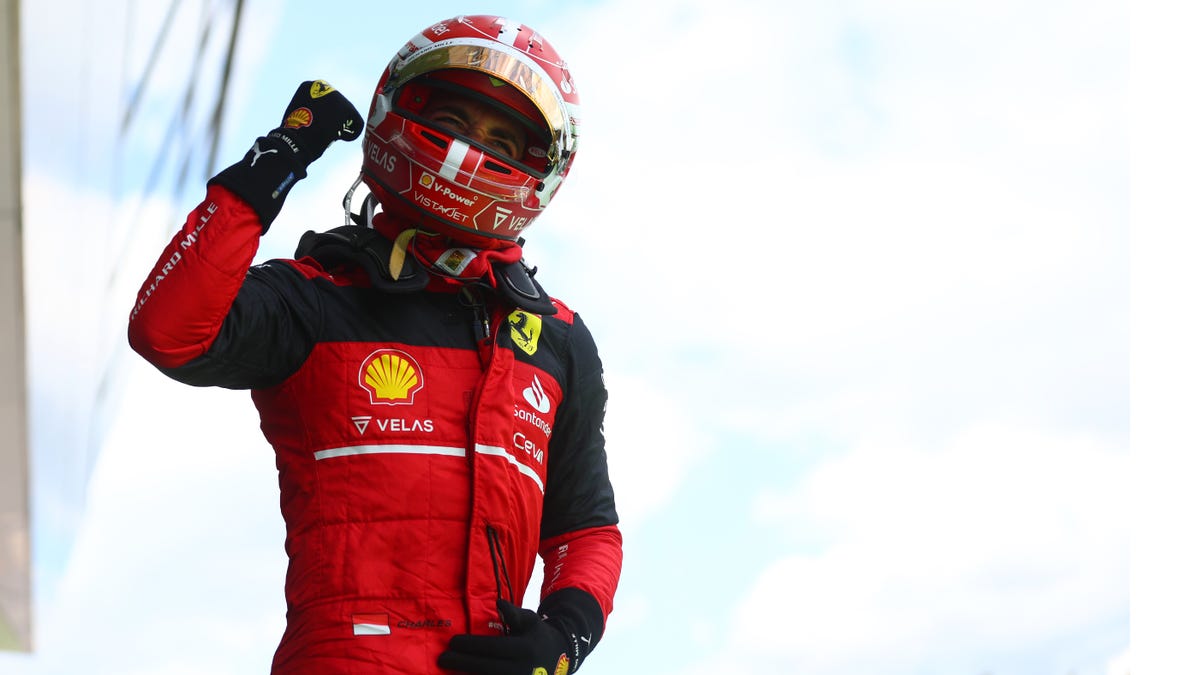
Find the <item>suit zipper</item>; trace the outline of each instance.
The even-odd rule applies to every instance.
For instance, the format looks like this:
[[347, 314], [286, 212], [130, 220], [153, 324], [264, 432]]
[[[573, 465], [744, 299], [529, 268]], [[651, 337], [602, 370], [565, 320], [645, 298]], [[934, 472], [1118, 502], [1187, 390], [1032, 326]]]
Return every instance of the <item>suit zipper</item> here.
[[[461, 291], [461, 301], [473, 311], [472, 329], [474, 334], [482, 372], [475, 391], [472, 395], [467, 417], [467, 455], [469, 482], [470, 521], [467, 528], [467, 560], [463, 602], [469, 629], [471, 623], [470, 590], [472, 535], [477, 517], [476, 509], [477, 497], [476, 493], [477, 477], [476, 447], [478, 411], [491, 369], [494, 344], [488, 307], [479, 290], [470, 286], [464, 286]], [[502, 592], [501, 579], [507, 583], [507, 572], [500, 549], [499, 534], [491, 524], [487, 522], [485, 529], [496, 582], [498, 595]]]
[[480, 295], [479, 291], [470, 286], [464, 286], [461, 291], [463, 304], [471, 309], [473, 314], [472, 326], [477, 348], [482, 359], [484, 358], [485, 350], [489, 345], [491, 334], [491, 323], [487, 304]]

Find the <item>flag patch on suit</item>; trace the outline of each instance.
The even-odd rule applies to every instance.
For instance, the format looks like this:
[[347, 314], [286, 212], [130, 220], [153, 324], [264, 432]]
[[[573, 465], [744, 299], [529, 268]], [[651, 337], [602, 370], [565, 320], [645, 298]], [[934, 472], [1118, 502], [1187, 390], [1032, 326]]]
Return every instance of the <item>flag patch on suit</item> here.
[[388, 635], [391, 633], [387, 614], [352, 614], [353, 631], [354, 635]]

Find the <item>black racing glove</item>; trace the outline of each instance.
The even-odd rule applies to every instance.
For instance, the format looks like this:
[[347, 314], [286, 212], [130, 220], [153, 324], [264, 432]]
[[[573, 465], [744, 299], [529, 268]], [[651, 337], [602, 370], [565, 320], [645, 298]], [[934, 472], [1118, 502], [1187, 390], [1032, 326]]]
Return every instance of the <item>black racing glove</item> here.
[[545, 598], [538, 612], [521, 608], [506, 600], [498, 599], [497, 607], [508, 634], [500, 636], [457, 635], [451, 638], [448, 649], [439, 656], [438, 665], [449, 670], [480, 675], [565, 675], [575, 672], [603, 633], [603, 613], [599, 604], [590, 594], [575, 588], [558, 590]]
[[324, 80], [301, 82], [287, 109], [280, 125], [265, 136], [258, 138], [243, 159], [211, 178], [209, 183], [223, 186], [245, 200], [259, 216], [264, 233], [277, 216], [288, 192], [297, 181], [305, 177], [308, 165], [320, 157], [334, 140], [354, 141], [361, 133], [364, 125], [362, 117], [348, 100]]

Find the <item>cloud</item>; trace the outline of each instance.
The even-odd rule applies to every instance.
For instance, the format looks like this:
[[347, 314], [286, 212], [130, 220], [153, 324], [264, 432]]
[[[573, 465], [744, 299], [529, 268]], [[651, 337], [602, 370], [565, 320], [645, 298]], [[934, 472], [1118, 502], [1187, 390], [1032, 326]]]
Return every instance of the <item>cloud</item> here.
[[[1016, 22], [1017, 10], [997, 10], [992, 18], [952, 12], [922, 32], [915, 26], [936, 7], [884, 13], [934, 41], [891, 35], [871, 2], [836, 10], [753, 2], [736, 5], [615, 3], [534, 22], [564, 52], [584, 90], [583, 152], [560, 197], [530, 233], [527, 254], [547, 288], [583, 313], [594, 331], [613, 382], [636, 382], [642, 396], [673, 403], [676, 429], [749, 429], [758, 438], [793, 441], [802, 425], [821, 425], [829, 435], [932, 433], [970, 423], [979, 408], [1000, 406], [1011, 419], [1043, 423], [1047, 409], [1084, 419], [1095, 410], [1123, 404], [1115, 358], [1124, 348], [1123, 314], [1111, 293], [1122, 293], [1124, 256], [1117, 237], [1094, 235], [1120, 231], [1119, 217], [1098, 195], [1105, 185], [1077, 182], [1086, 172], [1060, 173], [1070, 191], [1045, 190], [1013, 165], [1040, 150], [1036, 166], [1070, 162], [1073, 169], [1103, 155], [1113, 116], [1078, 114], [1115, 72], [1061, 91], [1063, 81], [1088, 59], [1054, 44], [1041, 29], [1023, 29], [1028, 49], [1008, 57], [1013, 65], [961, 89], [969, 69], [956, 63], [932, 67], [938, 49], [963, 51], [979, 68], [994, 67], [985, 23]], [[264, 244], [263, 256], [289, 254], [301, 231], [341, 225], [341, 199], [358, 167], [358, 147], [338, 144], [295, 192]], [[1073, 101], [1066, 109], [1045, 110], [1014, 95], [1029, 88]], [[610, 427], [641, 428], [646, 423], [622, 417], [647, 407], [621, 407], [615, 391]], [[681, 476], [701, 457], [684, 452], [670, 470]], [[654, 504], [668, 503], [678, 480], [667, 480]], [[969, 146], [998, 132], [1005, 143]], [[964, 27], [974, 36], [970, 45], [952, 35]], [[745, 54], [735, 48], [749, 39], [759, 47]], [[1087, 401], [1075, 385], [1092, 379]], [[912, 148], [914, 128], [925, 144]]]
[[83, 522], [64, 578], [38, 623], [36, 673], [77, 672], [80, 662], [96, 673], [260, 672], [267, 668], [283, 627], [282, 577], [287, 563], [282, 550], [283, 526], [278, 510], [273, 454], [258, 433], [256, 415], [247, 393], [193, 388], [168, 382], [147, 363], [132, 363], [128, 396], [97, 465]]
[[[549, 252], [543, 273], [590, 317], [612, 373], [631, 372], [681, 413], [677, 426], [722, 439], [714, 456], [737, 451], [748, 467], [826, 462], [794, 492], [765, 501], [779, 531], [792, 531], [792, 552], [762, 563], [747, 551], [729, 551], [705, 563], [761, 575], [728, 626], [736, 635], [708, 672], [792, 672], [816, 664], [851, 672], [894, 672], [904, 666], [987, 667], [977, 659], [1017, 644], [1043, 645], [1035, 667], [1045, 669], [1050, 640], [1121, 644], [1126, 598], [1127, 527], [1119, 496], [1128, 428], [1128, 302], [1123, 23], [1120, 3], [949, 7], [942, 3], [857, 2], [837, 7], [750, 1], [736, 4], [612, 2], [542, 27], [571, 63], [585, 103], [581, 154], [555, 206], [531, 233], [531, 244]], [[707, 492], [731, 498], [765, 478], [751, 471], [727, 473]], [[650, 603], [637, 620], [658, 627], [674, 608]], [[1038, 616], [1025, 620], [1018, 600], [1037, 593]], [[873, 652], [874, 639], [894, 666], [854, 656]], [[937, 632], [954, 637], [947, 656], [936, 651]], [[707, 647], [676, 625], [672, 639]], [[555, 270], [554, 257], [573, 261], [566, 274]], [[646, 536], [670, 537], [675, 531], [664, 525]]]
[[1131, 655], [1128, 649], [1111, 659], [1106, 670], [1106, 675], [1130, 675], [1132, 671]]
[[692, 422], [691, 415], [680, 403], [668, 397], [660, 385], [655, 385], [633, 374], [622, 371], [615, 376], [606, 376], [610, 399], [605, 431], [611, 477], [618, 499], [618, 509], [624, 528], [637, 527], [649, 516], [669, 503], [692, 466], [703, 461], [715, 446], [715, 440]]
[[[816, 434], [845, 445], [869, 436], [947, 437], [984, 418], [1027, 424], [1125, 430], [1128, 272], [1125, 246], [1122, 54], [1089, 33], [1068, 45], [1061, 41], [1078, 5], [992, 7], [980, 13], [929, 2], [899, 7], [865, 1], [838, 8], [751, 1], [737, 4], [611, 2], [541, 27], [570, 61], [584, 98], [582, 152], [556, 203], [531, 231], [528, 249], [548, 285], [589, 317], [612, 373], [633, 372], [683, 411], [685, 428], [736, 431], [769, 442], [793, 442]], [[1119, 11], [1107, 4], [1088, 11], [1087, 24], [1103, 34], [1121, 31]]]
[[792, 491], [762, 495], [757, 506], [759, 520], [784, 536], [798, 540], [822, 537], [832, 543], [818, 552], [787, 556], [769, 565], [740, 604], [731, 623], [730, 651], [753, 672], [962, 672], [962, 668], [985, 669], [987, 655], [1001, 659], [1091, 630], [1102, 633], [1124, 624], [1128, 612], [1129, 504], [1121, 497], [1130, 490], [1128, 453], [1105, 439], [985, 426], [968, 431], [942, 448], [860, 446], [809, 471]]
[[[28, 404], [34, 506], [36, 586], [39, 597], [53, 596], [85, 509], [87, 482], [127, 373], [121, 366], [125, 352], [124, 321], [146, 272], [166, 240], [147, 235], [133, 236], [134, 222], [140, 218], [157, 225], [170, 218], [171, 206], [160, 200], [149, 200], [139, 205], [131, 200], [115, 201], [102, 191], [75, 184], [70, 178], [27, 168], [22, 187], [24, 226], [26, 358], [29, 385]], [[126, 252], [148, 262], [136, 267], [118, 264]]]
[[[163, 17], [152, 11], [127, 14], [122, 3], [77, 8], [34, 6], [22, 14], [24, 147], [23, 204], [30, 431], [34, 486], [36, 655], [22, 665], [43, 672], [78, 672], [80, 659], [96, 657], [87, 667], [100, 672], [133, 672], [139, 650], [120, 645], [162, 630], [161, 644], [171, 644], [170, 629], [194, 621], [202, 611], [192, 607], [175, 607], [185, 615], [133, 609], [152, 586], [156, 597], [184, 598], [198, 585], [190, 573], [174, 578], [170, 572], [187, 564], [169, 557], [156, 567], [150, 555], [130, 560], [128, 551], [179, 531], [166, 509], [151, 505], [141, 514], [111, 509], [111, 503], [88, 493], [89, 483], [102, 487], [109, 478], [92, 479], [92, 469], [132, 372], [146, 365], [132, 362], [124, 337], [125, 320], [142, 280], [187, 211], [159, 192], [143, 195], [144, 176], [183, 93], [184, 81], [196, 59], [200, 6], [185, 2], [143, 100], [144, 107], [125, 137], [118, 134], [120, 114]], [[177, 498], [194, 475], [173, 473], [170, 450], [153, 458], [167, 463], [160, 475], [141, 477], [159, 490], [154, 498]], [[102, 58], [94, 58], [96, 40], [127, 47], [116, 59], [106, 46]], [[141, 482], [123, 487], [125, 499], [147, 494]], [[121, 442], [140, 445], [146, 451], [164, 449], [125, 437]], [[121, 456], [121, 448], [102, 453], [108, 463]], [[218, 34], [228, 18], [216, 12]], [[260, 34], [274, 22], [258, 20]], [[227, 532], [213, 533], [212, 540], [227, 539]], [[186, 601], [199, 605], [205, 599], [193, 596]], [[212, 58], [197, 66], [210, 69]]]
[[[1119, 3], [959, 7], [940, 3], [618, 2], [526, 17], [566, 55], [585, 96], [582, 153], [559, 198], [531, 232], [527, 252], [547, 287], [583, 314], [601, 347], [612, 397], [607, 427], [611, 468], [633, 562], [646, 547], [697, 524], [681, 494], [736, 500], [762, 482], [761, 466], [784, 467], [754, 504], [752, 525], [778, 533], [777, 558], [724, 549], [703, 564], [734, 567], [751, 576], [736, 606], [686, 607], [700, 618], [671, 625], [680, 608], [661, 596], [651, 573], [632, 569], [596, 665], [653, 662], [621, 628], [653, 629], [710, 656], [701, 664], [676, 663], [684, 673], [969, 671], [1017, 650], [1040, 672], [1059, 646], [1101, 665], [1123, 641], [1127, 524], [1122, 501], [1128, 379], [1123, 27]], [[172, 408], [146, 410], [113, 438], [208, 439], [173, 470], [154, 449], [111, 447], [98, 470], [96, 508], [71, 575], [68, 609], [57, 611], [46, 645], [67, 651], [88, 627], [72, 617], [123, 604], [140, 614], [129, 623], [179, 653], [136, 651], [143, 672], [226, 667], [140, 618], [159, 611], [246, 662], [259, 661], [278, 637], [278, 540], [231, 542], [249, 560], [227, 587], [243, 617], [201, 602], [206, 585], [185, 596], [196, 622], [154, 597], [118, 598], [119, 591], [150, 587], [162, 597], [229, 564], [200, 543], [220, 540], [234, 504], [254, 515], [245, 532], [275, 532], [277, 507], [263, 466], [198, 430], [192, 410], [212, 419], [246, 412], [217, 392], [171, 388]], [[341, 225], [341, 198], [357, 170], [357, 144], [338, 144], [293, 194], [260, 255], [289, 255], [301, 231]], [[331, 79], [358, 103], [395, 44], [358, 79], [341, 51]], [[295, 85], [266, 109], [271, 82], [237, 79], [244, 108], [271, 120]], [[742, 467], [709, 486], [702, 468], [736, 452]], [[155, 546], [102, 523], [141, 521]], [[102, 662], [112, 654], [95, 636], [79, 652]], [[147, 551], [147, 561], [129, 564], [119, 548]], [[263, 644], [252, 647], [218, 628], [224, 624]], [[229, 147], [244, 148], [253, 137], [229, 130]], [[321, 44], [302, 59], [328, 60]], [[131, 374], [143, 394], [158, 387]], [[149, 262], [158, 250], [129, 256]]]

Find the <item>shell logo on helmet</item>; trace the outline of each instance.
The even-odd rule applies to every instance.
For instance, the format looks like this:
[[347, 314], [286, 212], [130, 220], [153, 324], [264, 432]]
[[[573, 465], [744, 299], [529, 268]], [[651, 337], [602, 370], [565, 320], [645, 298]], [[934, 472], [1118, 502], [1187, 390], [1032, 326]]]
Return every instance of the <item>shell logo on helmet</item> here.
[[[574, 160], [578, 142], [578, 93], [565, 62], [544, 37], [518, 22], [491, 15], [460, 16], [433, 24], [405, 43], [383, 71], [371, 104], [363, 144], [362, 179], [384, 212], [405, 225], [436, 231], [470, 247], [494, 248], [512, 244], [531, 225], [557, 193]], [[470, 97], [514, 118], [528, 137], [514, 159], [472, 140], [459, 131], [424, 118], [422, 113], [432, 94], [442, 91]]]
[[372, 404], [409, 405], [413, 403], [416, 393], [424, 387], [424, 379], [423, 374], [416, 360], [405, 352], [393, 349], [382, 349], [374, 351], [364, 359], [359, 369], [359, 385], [369, 393]]
[[450, 200], [464, 205], [471, 206], [475, 204], [479, 198], [479, 194], [474, 194], [466, 196], [458, 194], [449, 186], [439, 182], [437, 178], [429, 172], [424, 171], [418, 181], [418, 185]]

